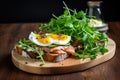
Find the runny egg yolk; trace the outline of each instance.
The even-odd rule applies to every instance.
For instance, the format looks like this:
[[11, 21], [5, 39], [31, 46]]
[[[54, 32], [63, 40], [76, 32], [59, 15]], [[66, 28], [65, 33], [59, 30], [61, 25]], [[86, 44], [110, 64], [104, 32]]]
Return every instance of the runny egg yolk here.
[[35, 34], [37, 40], [42, 43], [45, 44], [51, 43], [50, 42], [50, 37], [48, 36], [40, 36], [39, 34]]
[[68, 39], [68, 36], [66, 35], [59, 34], [61, 35], [54, 34], [50, 34], [50, 37], [55, 40], [60, 40], [64, 41], [64, 40]]

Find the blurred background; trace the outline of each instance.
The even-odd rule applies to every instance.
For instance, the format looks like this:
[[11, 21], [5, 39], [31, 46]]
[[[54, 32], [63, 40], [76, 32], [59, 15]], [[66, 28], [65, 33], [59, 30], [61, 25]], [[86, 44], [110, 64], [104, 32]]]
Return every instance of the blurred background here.
[[[26, 22], [48, 22], [52, 16], [52, 14], [55, 14], [57, 16], [61, 15], [63, 12], [64, 11], [63, 6], [64, 6], [62, 0], [23, 0], [25, 1], [19, 0], [14, 1], [10, 0], [0, 0], [0, 23], [16, 23], [23, 22], [21, 23]], [[104, 19], [106, 22], [113, 21], [120, 21], [120, 14], [119, 16], [120, 12], [119, 5], [120, 5], [118, 1], [118, 0], [114, 1], [116, 0], [104, 0], [102, 4], [101, 5], [101, 11], [103, 15]], [[85, 10], [84, 11], [88, 8], [87, 3], [88, 0], [64, 0], [68, 7], [72, 9], [76, 9], [77, 11], [81, 10]]]

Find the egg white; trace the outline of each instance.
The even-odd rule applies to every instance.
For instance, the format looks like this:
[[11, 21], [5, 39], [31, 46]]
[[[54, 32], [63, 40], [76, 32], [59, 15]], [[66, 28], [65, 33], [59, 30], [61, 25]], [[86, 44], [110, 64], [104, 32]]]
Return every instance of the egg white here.
[[42, 46], [48, 46], [52, 44], [53, 42], [51, 38], [50, 37], [50, 42], [46, 44], [39, 42], [36, 38], [35, 33], [31, 32], [29, 36], [29, 40], [30, 40], [37, 45]]

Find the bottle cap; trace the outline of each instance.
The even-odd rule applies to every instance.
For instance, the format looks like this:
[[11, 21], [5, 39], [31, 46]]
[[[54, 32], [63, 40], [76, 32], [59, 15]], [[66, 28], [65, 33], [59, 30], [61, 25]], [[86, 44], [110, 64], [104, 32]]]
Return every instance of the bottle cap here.
[[103, 2], [101, 1], [88, 1], [88, 3], [87, 3], [89, 7], [99, 7], [101, 5], [99, 4]]

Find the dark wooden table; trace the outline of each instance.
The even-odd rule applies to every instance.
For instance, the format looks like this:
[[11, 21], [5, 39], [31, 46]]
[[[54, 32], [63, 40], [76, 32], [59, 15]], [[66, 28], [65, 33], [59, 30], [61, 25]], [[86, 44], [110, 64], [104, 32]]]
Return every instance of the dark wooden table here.
[[11, 60], [11, 50], [16, 42], [21, 38], [28, 37], [28, 35], [30, 32], [38, 29], [40, 23], [20, 23], [0, 24], [0, 80], [120, 80], [120, 22], [108, 22], [109, 29], [107, 33], [111, 39], [112, 38], [115, 41], [117, 45], [116, 50], [115, 56], [111, 59], [108, 61], [96, 66], [91, 68], [84, 71], [71, 73], [64, 74], [50, 75], [37, 75], [24, 72], [20, 70], [14, 66]]

